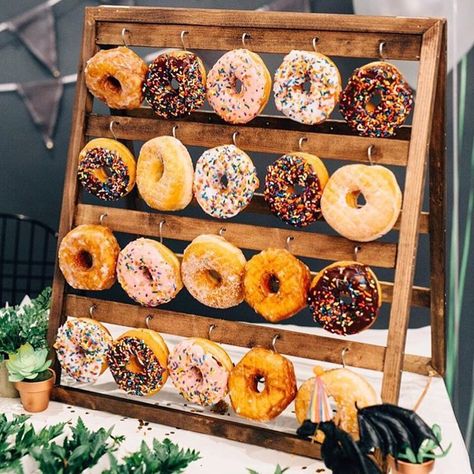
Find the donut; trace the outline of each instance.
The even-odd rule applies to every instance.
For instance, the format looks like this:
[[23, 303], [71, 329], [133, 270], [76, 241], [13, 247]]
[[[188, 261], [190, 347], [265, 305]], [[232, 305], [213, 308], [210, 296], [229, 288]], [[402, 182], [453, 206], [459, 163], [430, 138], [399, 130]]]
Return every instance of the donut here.
[[243, 278], [246, 260], [242, 251], [220, 236], [214, 235], [201, 235], [196, 238], [185, 248], [181, 265], [181, 274], [184, 285], [193, 297], [206, 306], [223, 309], [232, 307], [241, 303], [244, 297], [243, 290]]
[[213, 405], [224, 399], [228, 391], [228, 380], [233, 364], [227, 353], [217, 343], [201, 338], [190, 338], [179, 343], [171, 352], [168, 359], [168, 369], [170, 378], [174, 386], [187, 401], [203, 406]]
[[[341, 235], [352, 240], [362, 242], [372, 241], [381, 237], [391, 230], [396, 222], [400, 212], [402, 201], [402, 194], [394, 174], [388, 169], [379, 165], [372, 166], [359, 164], [342, 166], [332, 174], [325, 186], [321, 200], [321, 210], [324, 218], [329, 225]], [[360, 206], [357, 201], [361, 194], [365, 199], [365, 204]]]
[[257, 312], [270, 322], [274, 323], [289, 318], [306, 306], [307, 292], [310, 281], [310, 272], [307, 266], [285, 249], [269, 248], [253, 256], [247, 263], [245, 267], [244, 286], [244, 294], [246, 302]]
[[[308, 419], [313, 421], [313, 411], [316, 407], [311, 406], [311, 401], [317, 377], [322, 381], [327, 397], [332, 397], [335, 403], [336, 411], [334, 415], [334, 421], [338, 427], [349, 433], [354, 437], [358, 438], [358, 433], [357, 408], [362, 408], [380, 403], [380, 399], [371, 384], [362, 376], [346, 368], [341, 368], [326, 370], [320, 367], [314, 368], [315, 376], [305, 381], [299, 389], [295, 399], [295, 412], [297, 420], [301, 424]], [[315, 441], [322, 442], [324, 439], [324, 434], [319, 429], [316, 433]]]
[[78, 177], [79, 181], [86, 191], [105, 201], [115, 201], [127, 195], [133, 188], [135, 184], [136, 166], [134, 157], [127, 147], [121, 143], [115, 140], [102, 138], [98, 138], [88, 142], [79, 154]]
[[59, 267], [69, 285], [73, 288], [81, 290], [101, 290], [108, 289], [115, 283], [115, 268], [120, 249], [118, 242], [109, 228], [99, 225], [84, 224], [73, 229], [63, 238], [59, 247], [58, 256]]
[[145, 307], [155, 307], [173, 299], [183, 287], [180, 275], [180, 266], [179, 261], [175, 254], [161, 243], [147, 238], [140, 238], [131, 242], [120, 252], [117, 262], [117, 278], [124, 291], [134, 300]]
[[233, 145], [223, 145], [205, 151], [198, 160], [196, 164], [193, 187], [197, 202], [206, 213], [216, 218], [227, 219], [236, 215], [248, 205], [259, 185], [256, 169], [250, 157], [243, 151]]
[[[340, 72], [333, 61], [323, 54], [315, 52], [293, 50], [284, 57], [283, 61], [275, 73], [273, 89], [276, 108], [289, 118], [300, 123], [311, 125], [322, 123], [328, 118], [338, 101], [342, 89]], [[309, 90], [304, 89], [308, 83]]]
[[98, 51], [94, 56], [87, 61], [84, 72], [86, 84], [89, 90], [94, 96], [103, 101], [112, 109], [134, 109], [139, 108], [143, 100], [142, 88], [147, 70], [147, 65], [139, 56], [130, 49], [123, 46], [111, 49]]
[[192, 201], [193, 167], [191, 158], [187, 150], [179, 140], [171, 136], [163, 136], [149, 140], [142, 146], [137, 164], [137, 185], [140, 195], [151, 208], [164, 211], [174, 211], [183, 209]]
[[[387, 137], [394, 135], [396, 131], [405, 121], [413, 106], [413, 91], [403, 77], [400, 71], [392, 64], [380, 61], [370, 63], [355, 70], [341, 94], [340, 105], [340, 112], [350, 127], [362, 136]], [[381, 101], [376, 105], [374, 99]]]
[[167, 362], [169, 350], [160, 334], [150, 329], [133, 329], [126, 332], [114, 341], [107, 355], [108, 366], [117, 385], [128, 394], [142, 396], [150, 396], [158, 392], [164, 385], [168, 377]]
[[200, 58], [190, 51], [176, 50], [160, 54], [148, 67], [143, 89], [146, 100], [157, 115], [165, 119], [185, 117], [204, 104], [206, 93], [206, 73], [204, 65]]
[[58, 330], [57, 336], [53, 347], [56, 351], [57, 357], [61, 367], [64, 372], [78, 382], [91, 383], [95, 382], [98, 378], [107, 368], [107, 362], [106, 355], [112, 343], [112, 337], [107, 329], [99, 322], [89, 318], [69, 318]]
[[[232, 407], [239, 416], [258, 421], [268, 421], [278, 416], [293, 400], [297, 391], [295, 375], [293, 364], [283, 356], [273, 351], [257, 347], [249, 351], [232, 370], [229, 379], [229, 391]], [[257, 385], [264, 380], [264, 386], [261, 391]]]
[[[316, 156], [308, 153], [298, 152], [293, 152], [277, 159], [273, 164], [268, 167], [265, 181], [264, 198], [272, 213], [287, 223], [296, 227], [304, 227], [317, 220], [321, 215], [320, 202], [323, 190], [328, 180], [328, 173], [322, 161]], [[295, 186], [300, 186], [303, 190], [297, 193]]]
[[271, 76], [262, 59], [257, 54], [245, 49], [237, 49], [225, 53], [216, 63], [209, 72], [207, 82], [207, 98], [210, 105], [221, 118], [227, 122], [235, 124], [243, 124], [250, 121], [262, 112], [268, 101], [271, 90]]
[[352, 335], [370, 327], [376, 321], [382, 302], [382, 293], [379, 281], [372, 270], [367, 266], [354, 261], [340, 261], [329, 265], [320, 271], [314, 278], [308, 292], [308, 302], [315, 321], [322, 325], [324, 329], [335, 334], [344, 335]]

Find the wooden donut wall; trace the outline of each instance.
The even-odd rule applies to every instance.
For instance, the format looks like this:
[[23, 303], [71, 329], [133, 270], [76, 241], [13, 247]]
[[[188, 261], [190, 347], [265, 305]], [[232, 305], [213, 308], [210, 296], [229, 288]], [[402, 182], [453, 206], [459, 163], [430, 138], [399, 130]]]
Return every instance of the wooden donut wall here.
[[[241, 47], [242, 33], [250, 34], [249, 46], [254, 52], [286, 54], [293, 49], [310, 50], [316, 36], [318, 51], [331, 57], [379, 58], [381, 49], [385, 59], [419, 61], [419, 72], [412, 126], [403, 126], [394, 138], [371, 138], [356, 136], [343, 122], [331, 120], [314, 127], [303, 126], [284, 117], [260, 116], [247, 125], [237, 126], [223, 123], [213, 112], [198, 112], [183, 120], [161, 120], [146, 107], [114, 116], [114, 133], [119, 140], [144, 141], [160, 135], [170, 135], [173, 125], [179, 125], [178, 138], [187, 146], [213, 147], [231, 142], [233, 133], [238, 132], [238, 146], [247, 151], [280, 154], [297, 148], [301, 136], [306, 137], [305, 147], [323, 158], [367, 163], [367, 150], [373, 144], [373, 159], [378, 164], [406, 168], [402, 214], [396, 224], [398, 243], [376, 241], [362, 244], [357, 260], [372, 266], [394, 269], [394, 282], [382, 282], [383, 300], [391, 304], [387, 345], [381, 346], [308, 334], [245, 323], [109, 301], [70, 294], [58, 266], [55, 273], [49, 335], [50, 343], [67, 316], [83, 316], [95, 305], [94, 318], [104, 322], [133, 327], [145, 327], [145, 316], [152, 314], [151, 328], [160, 332], [182, 336], [207, 336], [210, 324], [216, 324], [211, 336], [214, 341], [249, 348], [257, 343], [270, 347], [275, 334], [279, 334], [278, 349], [280, 353], [340, 364], [342, 349], [347, 346], [346, 365], [383, 371], [382, 398], [388, 402], [398, 402], [402, 370], [426, 375], [433, 371], [442, 376], [445, 364], [445, 262], [444, 103], [446, 64], [446, 26], [443, 20], [292, 13], [241, 11], [169, 9], [141, 7], [95, 7], [85, 9], [85, 19], [58, 241], [75, 226], [87, 223], [98, 223], [102, 214], [107, 214], [105, 223], [112, 231], [154, 237], [160, 236], [160, 221], [167, 220], [161, 232], [164, 238], [189, 242], [201, 233], [218, 233], [222, 226], [226, 227], [225, 237], [238, 247], [259, 251], [270, 246], [285, 247], [288, 236], [294, 237], [290, 250], [297, 256], [328, 260], [352, 259], [355, 243], [339, 236], [272, 227], [214, 220], [166, 214], [85, 204], [79, 198], [77, 176], [78, 154], [90, 137], [112, 137], [110, 116], [93, 113], [93, 100], [84, 83], [84, 66], [98, 49], [122, 45], [122, 30], [126, 27], [129, 47], [181, 47], [180, 33], [187, 30], [186, 47], [192, 51], [203, 49], [226, 51]], [[319, 457], [319, 445], [306, 442], [293, 435], [225, 419], [68, 387], [58, 383], [53, 392], [54, 400], [129, 416], [311, 457]], [[431, 316], [432, 357], [403, 354], [411, 306], [429, 307]], [[430, 234], [430, 288], [412, 286], [419, 234]], [[429, 213], [421, 211], [427, 163], [429, 167]], [[269, 212], [261, 196], [256, 196], [246, 212]]]

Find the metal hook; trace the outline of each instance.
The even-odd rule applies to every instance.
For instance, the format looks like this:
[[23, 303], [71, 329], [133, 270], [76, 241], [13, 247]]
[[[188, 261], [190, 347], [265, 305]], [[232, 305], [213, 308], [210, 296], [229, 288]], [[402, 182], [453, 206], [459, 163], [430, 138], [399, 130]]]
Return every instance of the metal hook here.
[[116, 121], [112, 120], [109, 125], [109, 129], [114, 139], [117, 140], [117, 137], [115, 133], [113, 128], [115, 123], [115, 122]]
[[342, 365], [344, 369], [346, 367], [345, 358], [346, 353], [350, 351], [350, 348], [348, 347], [344, 347], [341, 353], [341, 355]]
[[274, 352], [278, 352], [276, 348], [276, 342], [279, 338], [280, 340], [280, 336], [281, 335], [277, 334], [273, 337], [272, 342], [272, 347]]
[[237, 131], [232, 134], [232, 141], [234, 145], [234, 146], [238, 147], [237, 146], [236, 140], [240, 133]]
[[226, 232], [226, 228], [225, 227], [221, 227], [218, 232], [219, 236], [224, 236], [222, 235]]
[[187, 51], [187, 49], [184, 42], [184, 37], [189, 34], [189, 32], [184, 30], [182, 31], [181, 32], [180, 37], [183, 50], [186, 51]]
[[106, 213], [104, 213], [100, 215], [99, 220], [100, 225], [103, 225], [103, 222], [104, 218], [108, 216], [108, 214]]
[[123, 28], [121, 31], [121, 36], [123, 44], [123, 46], [128, 47], [128, 44], [125, 38], [125, 34], [126, 32], [130, 33], [130, 32], [127, 28]]
[[245, 32], [242, 35], [241, 39], [243, 47], [246, 48], [247, 48], [246, 41], [246, 39], [251, 39], [251, 35], [249, 33]]
[[368, 147], [367, 152], [367, 154], [370, 165], [373, 166], [373, 150], [375, 149], [375, 145], [373, 144], [372, 144]]
[[152, 318], [154, 317], [150, 314], [148, 314], [145, 319], [145, 322], [147, 329], [150, 329], [150, 320], [154, 319]]
[[305, 144], [308, 140], [306, 136], [305, 138], [304, 136], [300, 138], [298, 142], [299, 151], [304, 151], [302, 150], [303, 144], [304, 142]]
[[178, 138], [176, 136], [176, 131], [179, 127], [180, 126], [177, 125], [173, 126], [172, 131], [172, 135], [174, 138]]
[[318, 37], [314, 37], [312, 40], [312, 45], [315, 52], [317, 52], [317, 43], [319, 42], [319, 38]]
[[211, 340], [211, 336], [212, 332], [216, 327], [216, 325], [215, 324], [211, 324], [209, 327], [208, 332], [208, 339]]
[[160, 221], [159, 226], [159, 237], [160, 243], [163, 243], [163, 234], [162, 236], [163, 225], [167, 222], [164, 219]]
[[358, 253], [361, 249], [361, 247], [357, 245], [354, 248], [354, 261], [357, 262]]
[[379, 43], [379, 47], [378, 49], [379, 53], [379, 57], [382, 59], [384, 59], [384, 49], [386, 45], [386, 42], [384, 41], [380, 41]]
[[91, 318], [93, 318], [93, 314], [97, 308], [98, 307], [94, 304], [92, 304], [89, 309], [89, 314]]
[[286, 249], [290, 252], [291, 252], [290, 247], [290, 242], [294, 240], [294, 236], [288, 236], [286, 239], [286, 245], [285, 243]]

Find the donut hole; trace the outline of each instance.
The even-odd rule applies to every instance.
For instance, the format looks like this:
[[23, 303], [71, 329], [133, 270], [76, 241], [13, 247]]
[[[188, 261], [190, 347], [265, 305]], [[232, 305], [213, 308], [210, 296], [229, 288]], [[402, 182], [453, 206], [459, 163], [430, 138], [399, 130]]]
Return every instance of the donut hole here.
[[265, 389], [265, 377], [259, 374], [255, 376], [255, 391], [259, 392], [257, 393], [262, 393]]
[[189, 370], [191, 374], [191, 377], [195, 380], [197, 384], [199, 384], [203, 382], [203, 375], [201, 371], [198, 367], [194, 366], [189, 369]]
[[301, 86], [302, 91], [309, 94], [311, 90], [311, 87], [312, 83], [310, 78], [307, 74], [307, 76], [305, 76], [304, 81]]
[[115, 93], [120, 93], [122, 89], [122, 87], [120, 81], [113, 76], [108, 76], [105, 78], [104, 85], [105, 87]]
[[135, 373], [139, 374], [146, 373], [146, 369], [143, 365], [140, 360], [136, 355], [132, 355], [126, 366], [126, 370]]
[[93, 265], [93, 258], [91, 254], [86, 250], [81, 250], [77, 255], [76, 259], [77, 261], [77, 265], [83, 270], [89, 270]]
[[347, 306], [351, 306], [352, 304], [353, 299], [349, 291], [344, 290], [339, 293], [338, 298], [341, 305]]
[[383, 99], [381, 94], [379, 91], [375, 91], [369, 98], [369, 99], [366, 105], [366, 109], [368, 112], [372, 112], [382, 103]]
[[356, 190], [356, 191], [351, 192], [346, 195], [346, 201], [349, 206], [353, 208], [360, 208], [366, 205], [367, 203], [366, 199], [364, 195], [360, 190]]
[[143, 274], [147, 280], [153, 281], [153, 277], [148, 267], [143, 267], [142, 270]]
[[208, 282], [211, 287], [216, 288], [222, 284], [222, 277], [220, 273], [213, 269], [208, 269], [205, 274]]
[[269, 293], [271, 293], [275, 294], [279, 292], [280, 286], [280, 281], [277, 276], [273, 274], [269, 274], [267, 277], [266, 286]]
[[236, 78], [234, 84], [234, 89], [237, 94], [241, 94], [243, 91], [244, 86], [242, 81], [241, 80]]
[[226, 174], [223, 174], [220, 179], [220, 184], [222, 189], [226, 189], [228, 187], [229, 183], [229, 182], [228, 178]]
[[174, 78], [171, 79], [170, 85], [173, 90], [177, 91], [179, 90], [180, 86], [179, 82]]
[[300, 195], [304, 194], [305, 190], [306, 190], [305, 186], [300, 184], [301, 183], [297, 183], [293, 185], [292, 190], [293, 194]]

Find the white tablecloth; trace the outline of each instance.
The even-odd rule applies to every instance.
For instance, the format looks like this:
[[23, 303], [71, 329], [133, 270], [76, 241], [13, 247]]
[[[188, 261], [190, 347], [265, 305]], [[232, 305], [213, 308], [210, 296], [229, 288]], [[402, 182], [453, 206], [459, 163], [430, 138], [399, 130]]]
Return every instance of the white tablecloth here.
[[[122, 445], [118, 453], [125, 454], [137, 449], [142, 440], [151, 441], [154, 437], [161, 439], [168, 437], [182, 447], [195, 449], [200, 451], [202, 459], [191, 464], [186, 473], [212, 473], [243, 474], [247, 473], [246, 468], [251, 468], [262, 474], [273, 474], [275, 466], [290, 467], [289, 473], [304, 473], [327, 472], [322, 462], [267, 449], [151, 423], [140, 429], [138, 421], [110, 414], [52, 402], [47, 411], [32, 416], [32, 421], [37, 427], [62, 421], [74, 420], [80, 416], [91, 429], [115, 426], [114, 434], [126, 434], [126, 440]], [[436, 462], [435, 474], [467, 474], [472, 473], [467, 452], [442, 379], [434, 378], [430, 388], [418, 412], [429, 424], [437, 423], [441, 425], [445, 445], [452, 441], [453, 446], [448, 456]], [[426, 384], [428, 378], [404, 372], [403, 377], [400, 404], [405, 407], [412, 408]], [[409, 331], [407, 343], [407, 353], [428, 355], [430, 339], [428, 327]], [[178, 406], [182, 409], [200, 409], [191, 405], [183, 408], [183, 401], [169, 382], [158, 395], [141, 401], [168, 403], [172, 406]], [[267, 425], [279, 430], [293, 432], [297, 425], [294, 417], [292, 404], [282, 415]], [[93, 387], [70, 383], [78, 387], [104, 392], [127, 397], [116, 388], [108, 370]], [[386, 331], [370, 330], [350, 339], [382, 345], [386, 338]], [[299, 384], [311, 376], [311, 370], [314, 364], [299, 358], [290, 358], [294, 362]], [[15, 413], [24, 413], [19, 400], [4, 399], [0, 398], [0, 412]], [[374, 371], [354, 369], [366, 377], [379, 391], [381, 383], [381, 374]], [[234, 362], [238, 361], [247, 350], [240, 348], [225, 346]], [[121, 334], [126, 328], [108, 325], [114, 337]], [[164, 335], [167, 342], [172, 347], [179, 339], [178, 337]], [[92, 472], [99, 472], [109, 464], [105, 458]], [[34, 472], [34, 465], [27, 460], [26, 472]], [[293, 325], [287, 329], [309, 331]], [[332, 364], [322, 363], [325, 368]], [[311, 332], [318, 333], [318, 329], [312, 329]]]

